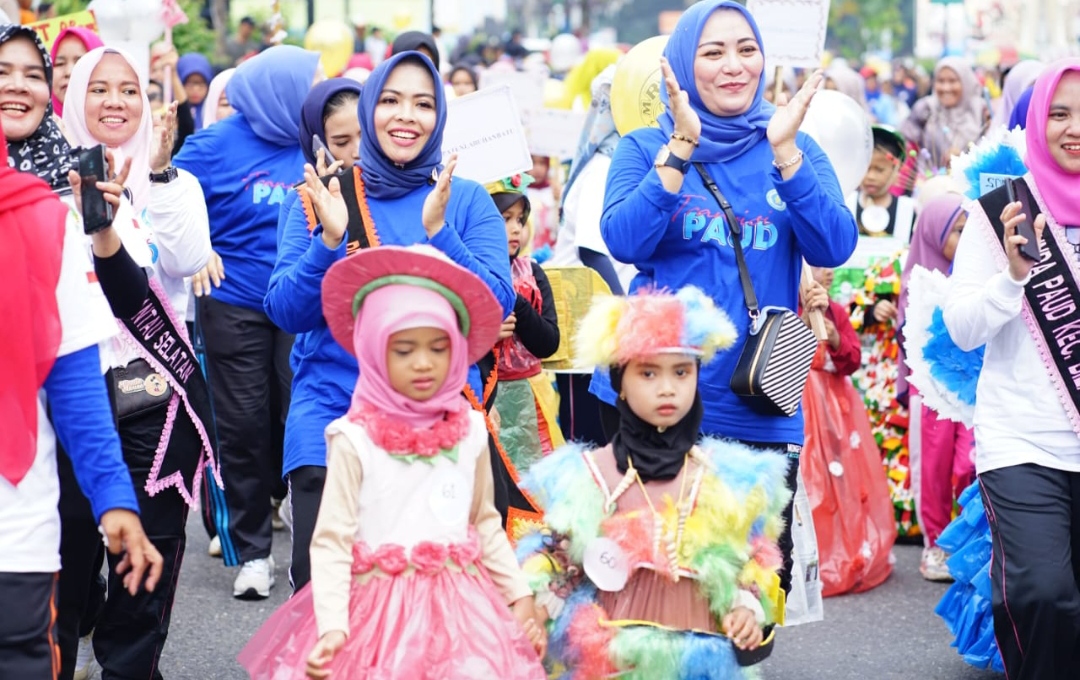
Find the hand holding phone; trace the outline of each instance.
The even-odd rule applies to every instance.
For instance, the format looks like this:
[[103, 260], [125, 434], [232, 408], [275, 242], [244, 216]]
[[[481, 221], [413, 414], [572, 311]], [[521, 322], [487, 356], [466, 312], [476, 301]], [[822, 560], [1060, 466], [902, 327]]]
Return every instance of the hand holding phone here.
[[1008, 179], [1005, 184], [1010, 205], [1017, 202], [1021, 204], [1020, 211], [1025, 217], [1014, 226], [1015, 231], [1011, 234], [1006, 227], [1006, 238], [1014, 234], [1024, 237], [1026, 242], [1018, 245], [1018, 250], [1021, 256], [1032, 262], [1039, 262], [1041, 258], [1040, 251], [1040, 240], [1035, 228], [1034, 222], [1038, 214], [1038, 209], [1023, 178]]
[[80, 179], [81, 210], [83, 217], [84, 234], [91, 235], [111, 226], [113, 218], [113, 207], [106, 201], [103, 191], [97, 187], [98, 182], [107, 182], [109, 178], [109, 166], [104, 145], [98, 145], [90, 148], [78, 150], [78, 172]]

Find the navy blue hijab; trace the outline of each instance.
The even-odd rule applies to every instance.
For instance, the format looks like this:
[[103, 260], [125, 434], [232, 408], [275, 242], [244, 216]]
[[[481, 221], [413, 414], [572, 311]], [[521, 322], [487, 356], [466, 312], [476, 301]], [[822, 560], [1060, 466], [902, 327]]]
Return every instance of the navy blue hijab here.
[[[705, 162], [720, 162], [734, 159], [754, 146], [764, 138], [775, 107], [763, 99], [766, 84], [765, 70], [763, 69], [753, 101], [746, 112], [737, 116], [718, 116], [708, 110], [696, 88], [694, 73], [694, 61], [704, 26], [713, 13], [721, 9], [736, 10], [744, 16], [752, 29], [759, 46], [763, 49], [762, 39], [756, 23], [745, 7], [729, 0], [701, 0], [683, 13], [663, 52], [681, 88], [688, 93], [690, 103], [701, 119], [702, 129], [700, 144], [692, 154], [691, 160]], [[661, 86], [661, 98], [666, 110], [658, 118], [659, 126], [666, 136], [674, 132], [674, 120], [670, 113], [670, 104], [666, 87]]]
[[[431, 61], [422, 53], [409, 51], [393, 55], [377, 67], [365, 82], [359, 103], [359, 116], [362, 133], [359, 165], [361, 169], [365, 191], [368, 196], [381, 199], [399, 198], [430, 182], [434, 170], [440, 170], [442, 138], [446, 120], [446, 99], [439, 75]], [[375, 131], [374, 113], [387, 81], [392, 71], [403, 62], [418, 64], [428, 70], [432, 78], [436, 108], [437, 122], [427, 142], [416, 158], [403, 166], [396, 165], [387, 157], [379, 144]]]
[[226, 95], [230, 103], [248, 122], [258, 137], [279, 146], [288, 147], [296, 144], [299, 136], [300, 110], [319, 66], [319, 54], [293, 46], [279, 44], [240, 64], [226, 86]]
[[317, 161], [313, 145], [313, 138], [317, 135], [327, 144], [324, 121], [326, 116], [326, 108], [330, 100], [340, 93], [345, 92], [352, 92], [359, 96], [363, 90], [361, 84], [349, 78], [331, 78], [315, 85], [307, 95], [301, 109], [301, 117], [299, 131], [299, 141], [306, 162], [314, 167]]

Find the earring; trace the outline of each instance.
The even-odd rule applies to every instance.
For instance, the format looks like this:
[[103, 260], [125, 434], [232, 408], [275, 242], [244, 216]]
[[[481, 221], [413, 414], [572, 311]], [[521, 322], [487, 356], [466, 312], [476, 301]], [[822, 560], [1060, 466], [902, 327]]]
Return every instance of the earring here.
[[626, 397], [625, 393], [620, 393], [619, 395], [619, 399], [623, 401], [626, 401]]

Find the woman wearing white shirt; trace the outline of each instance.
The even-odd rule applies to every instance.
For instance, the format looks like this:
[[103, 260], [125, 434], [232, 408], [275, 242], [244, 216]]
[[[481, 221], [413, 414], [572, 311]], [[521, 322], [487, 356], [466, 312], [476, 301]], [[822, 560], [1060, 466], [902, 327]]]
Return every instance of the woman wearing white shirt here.
[[1009, 203], [1003, 187], [974, 203], [954, 259], [951, 295], [943, 310], [948, 331], [959, 347], [969, 351], [985, 344], [985, 360], [978, 382], [974, 419], [977, 473], [992, 537], [992, 605], [996, 637], [1009, 680], [1048, 680], [1080, 677], [1080, 486], [1080, 363], [1075, 354], [1080, 328], [1080, 209], [1075, 197], [1080, 172], [1080, 61], [1074, 58], [1051, 65], [1036, 83], [1026, 124], [1028, 174], [1020, 184], [1030, 188], [1030, 206], [1039, 249], [1040, 262], [1025, 259], [1018, 249], [1028, 241], [1016, 231], [1024, 216], [1019, 202]]
[[[167, 558], [161, 588], [149, 597], [131, 598], [115, 586], [111, 567], [109, 595], [95, 627], [94, 650], [106, 677], [161, 677], [156, 668], [165, 639], [184, 545], [187, 506], [194, 503], [203, 466], [214, 459], [208, 433], [210, 411], [208, 393], [178, 310], [186, 309], [188, 293], [183, 280], [203, 268], [210, 254], [209, 227], [202, 191], [194, 177], [170, 167], [173, 108], [154, 126], [145, 88], [130, 57], [112, 48], [96, 48], [82, 58], [71, 73], [63, 119], [69, 141], [85, 148], [104, 143], [118, 164], [131, 162], [126, 187], [129, 199], [122, 203], [113, 222], [131, 255], [148, 273], [149, 293], [134, 316], [117, 319], [121, 334], [102, 347], [102, 358], [117, 414], [124, 457], [133, 478], [146, 532]], [[62, 580], [92, 579], [95, 563], [94, 537], [78, 526], [70, 530], [66, 524], [62, 540], [85, 544], [82, 561], [64, 562]], [[61, 631], [78, 622], [60, 620]]]

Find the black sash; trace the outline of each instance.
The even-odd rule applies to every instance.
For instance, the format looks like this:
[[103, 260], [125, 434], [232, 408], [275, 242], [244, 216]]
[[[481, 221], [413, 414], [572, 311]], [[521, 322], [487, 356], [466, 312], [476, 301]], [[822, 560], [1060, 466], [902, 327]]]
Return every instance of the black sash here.
[[[1075, 257], [1074, 253], [1062, 249], [1057, 240], [1046, 227], [1039, 244], [1041, 259], [1033, 268], [1030, 282], [1025, 286], [1024, 295], [1041, 337], [1035, 337], [1036, 344], [1044, 347], [1053, 363], [1043, 361], [1050, 370], [1056, 371], [1057, 375], [1051, 375], [1052, 382], [1065, 388], [1074, 405], [1080, 408], [1080, 289], [1069, 266], [1068, 258]], [[997, 237], [998, 244], [1004, 249], [1004, 225], [999, 216], [1008, 202], [1006, 187], [1000, 187], [979, 199]], [[1029, 219], [1035, 220], [1036, 215], [1029, 215]], [[1032, 327], [1032, 336], [1037, 334]]]
[[[180, 399], [187, 415], [193, 422], [199, 432], [204, 451], [216, 468], [217, 462], [207, 426], [213, 421], [208, 386], [195, 353], [185, 333], [174, 325], [172, 311], [162, 290], [152, 277], [151, 286], [140, 310], [130, 318], [118, 319], [129, 335], [138, 345], [140, 355], [165, 377]], [[153, 478], [162, 481], [177, 473], [184, 475], [185, 469], [190, 475], [190, 455], [167, 455], [172, 448], [170, 440], [163, 456], [159, 455], [160, 466]], [[184, 479], [186, 484], [193, 484], [193, 479]], [[199, 467], [208, 461], [202, 460]]]

